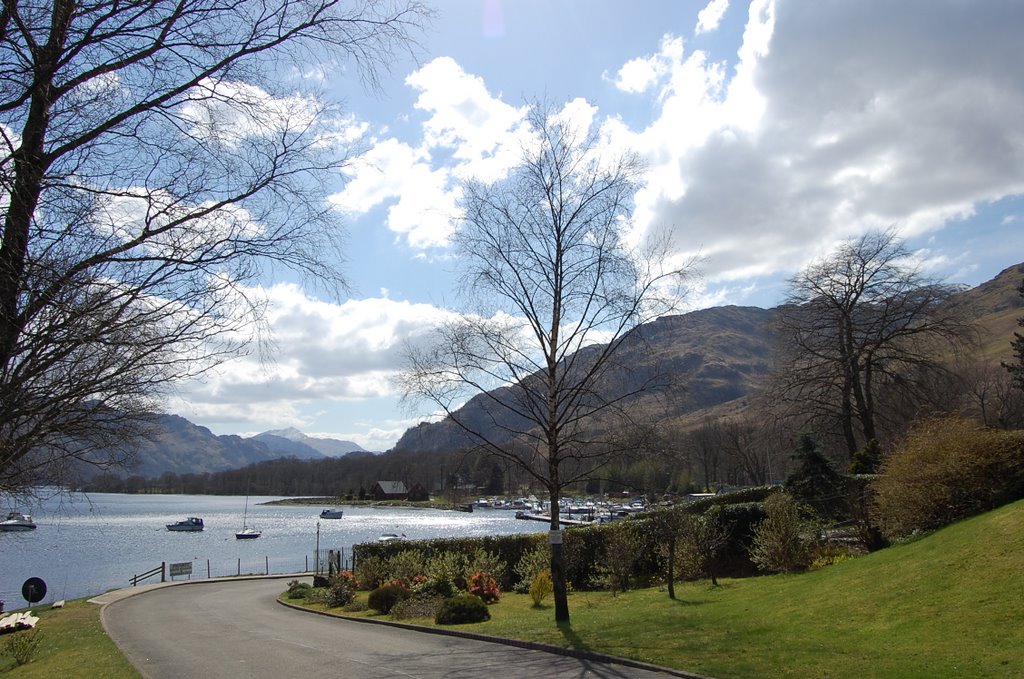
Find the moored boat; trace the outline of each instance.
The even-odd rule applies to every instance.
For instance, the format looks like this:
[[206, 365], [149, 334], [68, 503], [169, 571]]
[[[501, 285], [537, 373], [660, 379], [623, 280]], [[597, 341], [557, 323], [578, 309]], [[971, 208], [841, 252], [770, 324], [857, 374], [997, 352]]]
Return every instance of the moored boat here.
[[406, 539], [404, 534], [400, 535], [393, 533], [383, 533], [378, 539], [379, 542], [383, 542], [402, 541]]
[[335, 508], [324, 508], [320, 514], [320, 519], [341, 519], [343, 516], [343, 510]]
[[5, 520], [0, 521], [0, 531], [13, 532], [35, 530], [37, 526], [32, 519], [31, 515], [23, 514], [19, 512], [10, 512]]
[[246, 498], [245, 507], [243, 517], [243, 528], [235, 533], [235, 537], [240, 540], [247, 539], [255, 539], [261, 537], [261, 531], [258, 530], [247, 525], [247, 517], [248, 495]]
[[190, 517], [172, 524], [166, 524], [166, 530], [178, 532], [195, 532], [202, 531], [204, 527], [203, 519], [198, 517]]

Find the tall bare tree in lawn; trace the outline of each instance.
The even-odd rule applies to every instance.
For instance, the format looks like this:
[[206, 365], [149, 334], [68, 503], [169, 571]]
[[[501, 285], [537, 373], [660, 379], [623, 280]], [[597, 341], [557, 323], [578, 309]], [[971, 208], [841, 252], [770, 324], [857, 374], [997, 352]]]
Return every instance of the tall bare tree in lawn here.
[[[490, 183], [471, 181], [464, 186], [463, 212], [455, 240], [464, 270], [464, 295], [472, 310], [440, 328], [434, 342], [411, 350], [403, 384], [408, 395], [438, 407], [479, 446], [520, 466], [547, 490], [551, 516], [553, 577], [556, 621], [569, 621], [565, 570], [558, 532], [561, 490], [599, 470], [618, 449], [616, 433], [629, 419], [627, 404], [642, 391], [668, 386], [657, 374], [627, 377], [616, 358], [641, 324], [672, 310], [679, 299], [686, 267], [670, 265], [664, 239], [644, 248], [630, 248], [626, 239], [643, 166], [635, 154], [610, 153], [595, 131], [547, 105], [534, 105], [528, 117], [536, 138], [524, 149], [520, 163], [503, 179]], [[458, 408], [472, 396], [471, 408]]]
[[259, 336], [263, 307], [252, 286], [280, 266], [340, 291], [336, 226], [322, 199], [324, 178], [344, 162], [345, 151], [330, 141], [340, 136], [317, 92], [305, 90], [297, 78], [281, 84], [300, 65], [332, 60], [336, 67], [350, 61], [369, 85], [410, 40], [427, 13], [415, 2], [315, 0], [127, 0], [120, 2], [76, 0], [23, 0], [4, 3], [0, 16], [0, 203], [3, 207], [0, 247], [0, 492], [22, 492], [38, 482], [61, 482], [62, 472], [73, 460], [105, 466], [128, 460], [131, 440], [145, 431], [146, 417], [172, 383], [203, 372]]
[[838, 432], [849, 460], [872, 439], [884, 443], [887, 425], [896, 425], [897, 405], [923, 402], [930, 375], [947, 371], [947, 364], [972, 339], [971, 324], [956, 307], [947, 303], [958, 288], [931, 280], [912, 264], [911, 254], [893, 230], [871, 232], [845, 242], [832, 254], [808, 266], [790, 281], [789, 295], [779, 317], [781, 360], [772, 385], [778, 401], [790, 404], [824, 434]]

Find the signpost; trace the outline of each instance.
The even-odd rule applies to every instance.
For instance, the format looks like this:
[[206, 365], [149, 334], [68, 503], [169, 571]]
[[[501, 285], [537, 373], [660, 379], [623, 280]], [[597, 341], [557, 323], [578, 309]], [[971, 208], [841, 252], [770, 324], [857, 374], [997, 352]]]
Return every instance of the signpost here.
[[190, 577], [192, 573], [192, 562], [182, 562], [178, 563], [173, 563], [169, 564], [169, 574], [172, 579], [177, 575], [186, 575]]

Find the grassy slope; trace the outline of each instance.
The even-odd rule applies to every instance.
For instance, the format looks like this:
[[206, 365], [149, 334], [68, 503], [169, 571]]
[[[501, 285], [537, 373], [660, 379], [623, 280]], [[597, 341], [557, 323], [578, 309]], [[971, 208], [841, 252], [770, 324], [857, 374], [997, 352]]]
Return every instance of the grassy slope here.
[[602, 593], [578, 593], [570, 596], [571, 628], [556, 628], [550, 604], [539, 610], [530, 608], [528, 597], [509, 595], [492, 607], [492, 621], [459, 627], [481, 633], [534, 640], [626, 656], [721, 678], [812, 677], [924, 677], [1024, 677], [1024, 501], [958, 524], [923, 539], [810, 573], [726, 581], [715, 590], [702, 583], [685, 585], [677, 590], [680, 600], [673, 602], [659, 589], [628, 592], [617, 597]]
[[[67, 602], [66, 607], [61, 609], [37, 608], [31, 609], [40, 619], [38, 629], [41, 639], [35, 658], [28, 664], [18, 667], [12, 659], [6, 656], [0, 656], [0, 673], [8, 672], [2, 676], [20, 679], [66, 677], [87, 677], [91, 679], [127, 679], [140, 676], [105, 633], [100, 622], [100, 607], [82, 600]], [[7, 642], [9, 635], [0, 636], [0, 647]], [[28, 632], [17, 632], [13, 634], [25, 634]]]

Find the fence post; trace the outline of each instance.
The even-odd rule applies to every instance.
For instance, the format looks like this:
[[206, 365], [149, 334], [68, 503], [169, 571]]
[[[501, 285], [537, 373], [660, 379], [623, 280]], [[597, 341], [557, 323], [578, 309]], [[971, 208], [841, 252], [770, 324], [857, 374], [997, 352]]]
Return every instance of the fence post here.
[[238, 558], [237, 567], [237, 575], [240, 576], [240, 557]]
[[270, 576], [269, 575], [269, 556], [265, 554], [265, 567], [266, 575]]
[[305, 571], [303, 572], [309, 572], [308, 563], [308, 555], [309, 554], [305, 555]]
[[166, 581], [166, 562], [161, 561], [161, 581], [162, 583]]
[[210, 561], [211, 560], [207, 559], [207, 565], [208, 579], [212, 578], [211, 577]]

